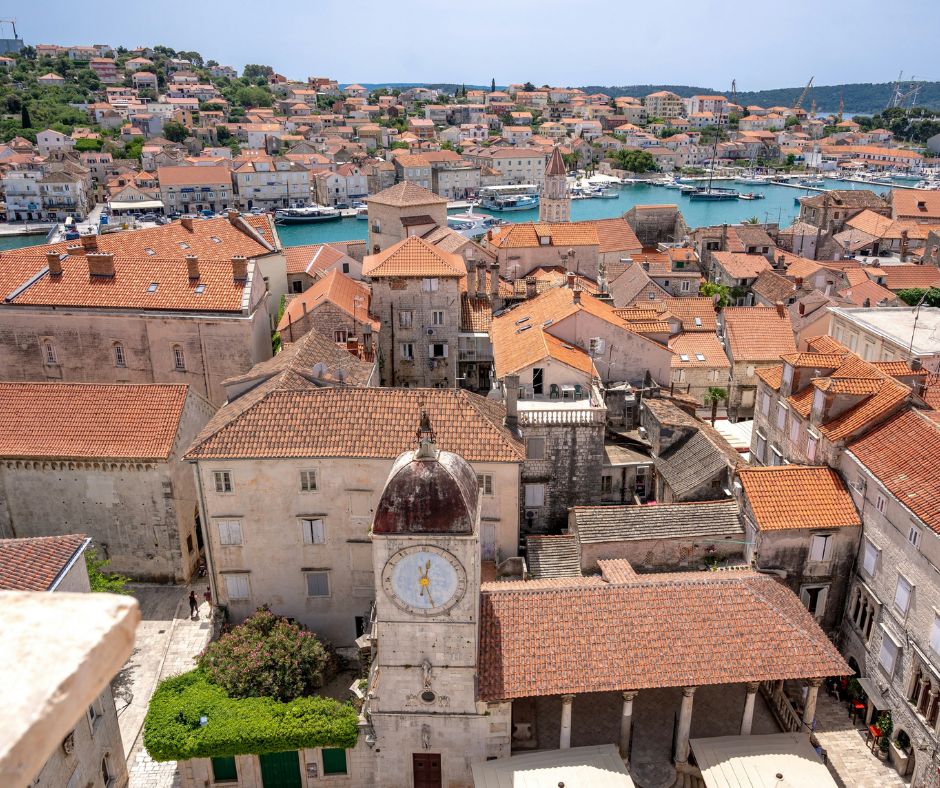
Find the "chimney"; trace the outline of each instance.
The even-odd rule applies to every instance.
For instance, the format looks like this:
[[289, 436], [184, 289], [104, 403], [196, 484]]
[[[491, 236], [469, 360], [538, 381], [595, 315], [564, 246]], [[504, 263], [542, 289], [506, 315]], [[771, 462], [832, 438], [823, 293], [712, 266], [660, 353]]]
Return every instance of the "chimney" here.
[[782, 301], [777, 301], [775, 305], [778, 316], [783, 317], [785, 316], [786, 312], [784, 304]]
[[198, 256], [191, 254], [185, 256], [188, 272], [188, 278], [191, 280], [198, 280], [200, 276]]
[[490, 295], [492, 308], [495, 309], [495, 304], [498, 297], [499, 289], [499, 266], [497, 262], [494, 262], [490, 268]]
[[72, 244], [68, 245], [66, 251], [68, 255], [75, 256], [83, 256], [85, 251], [82, 245], [80, 244]]
[[529, 299], [535, 298], [537, 294], [537, 283], [535, 277], [530, 276], [525, 278], [525, 286], [526, 298]]
[[802, 287], [804, 281], [802, 277], [797, 277], [795, 280], [795, 285], [798, 289]]
[[785, 267], [785, 256], [781, 254], [777, 258], [777, 267], [781, 269]]
[[247, 281], [247, 270], [248, 262], [246, 257], [241, 255], [232, 256], [232, 261], [233, 279], [236, 281]]
[[576, 276], [574, 272], [568, 271], [566, 274], [566, 287], [573, 289], [575, 286]]
[[582, 289], [578, 288], [573, 290], [573, 302], [576, 306], [581, 303], [581, 290]]
[[863, 307], [866, 308], [870, 308], [871, 306], [871, 299], [869, 298], [865, 298], [863, 303]]
[[485, 297], [487, 291], [486, 278], [486, 267], [484, 261], [480, 260], [475, 263], [476, 283], [476, 294], [478, 298]]
[[53, 276], [58, 276], [62, 274], [62, 267], [60, 254], [56, 252], [47, 252], [47, 263], [50, 275]]
[[907, 229], [901, 231], [900, 236], [900, 245], [899, 258], [901, 263], [907, 262], [909, 243], [909, 234]]
[[97, 251], [98, 246], [97, 241], [97, 234], [87, 234], [80, 237], [81, 244], [86, 253]]
[[922, 361], [918, 358], [914, 357], [910, 362], [910, 366], [911, 370], [915, 372], [919, 372], [922, 368]]
[[799, 312], [800, 317], [801, 316], [805, 315], [805, 304], [801, 302], [798, 308]]
[[188, 231], [192, 232], [193, 228], [193, 221], [191, 217], [183, 217], [180, 221], [182, 227]]
[[507, 375], [504, 379], [506, 413], [505, 422], [505, 426], [515, 433], [518, 429], [518, 411], [519, 375]]
[[93, 277], [115, 277], [114, 258], [113, 253], [96, 253], [86, 253], [86, 258], [88, 262], [89, 275]]
[[646, 273], [650, 271], [650, 263], [647, 261], [643, 261], [641, 264], [643, 269]]
[[239, 217], [239, 212], [236, 210], [228, 210], [227, 213], [227, 217], [230, 224], [235, 225], [236, 221]]

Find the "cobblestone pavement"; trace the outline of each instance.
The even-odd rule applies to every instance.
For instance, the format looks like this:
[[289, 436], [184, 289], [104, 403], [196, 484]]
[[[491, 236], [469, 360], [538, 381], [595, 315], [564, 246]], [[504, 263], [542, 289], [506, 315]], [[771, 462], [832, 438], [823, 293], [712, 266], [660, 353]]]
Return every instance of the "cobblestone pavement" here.
[[201, 601], [205, 581], [191, 586], [162, 586], [133, 584], [131, 589], [141, 605], [142, 620], [138, 629], [134, 651], [125, 667], [112, 684], [118, 709], [120, 727], [130, 775], [129, 788], [171, 788], [179, 785], [176, 763], [155, 763], [143, 749], [141, 731], [149, 700], [160, 679], [190, 670], [194, 665], [194, 658], [208, 642], [212, 629], [208, 617], [208, 608], [205, 602], [200, 605], [198, 618], [190, 619], [187, 598], [191, 588]]
[[830, 768], [837, 780], [846, 788], [903, 788], [908, 785], [890, 765], [879, 760], [866, 746], [863, 728], [854, 726], [848, 715], [845, 704], [836, 700], [821, 689], [817, 703], [815, 736], [827, 754]]

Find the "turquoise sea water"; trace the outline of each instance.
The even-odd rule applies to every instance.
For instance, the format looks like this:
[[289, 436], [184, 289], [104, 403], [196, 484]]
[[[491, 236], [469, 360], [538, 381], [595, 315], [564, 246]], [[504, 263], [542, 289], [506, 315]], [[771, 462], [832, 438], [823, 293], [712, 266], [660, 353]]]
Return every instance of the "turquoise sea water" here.
[[[798, 214], [799, 209], [795, 202], [796, 197], [811, 195], [812, 191], [772, 185], [747, 185], [721, 181], [719, 185], [732, 187], [741, 192], [756, 191], [764, 194], [766, 199], [750, 201], [693, 201], [677, 190], [643, 184], [623, 187], [617, 199], [590, 199], [572, 201], [572, 220], [608, 218], [621, 215], [635, 205], [652, 204], [677, 204], [690, 227], [741, 222], [755, 216], [762, 222], [774, 222], [787, 227]], [[336, 222], [317, 224], [279, 226], [278, 231], [284, 246], [292, 246], [337, 241], [366, 239], [368, 222], [350, 217]], [[42, 242], [43, 236], [0, 237], [0, 250], [29, 246]], [[500, 214], [500, 218], [513, 222], [534, 221], [538, 216], [538, 209]], [[826, 188], [872, 188], [865, 184], [828, 180], [822, 185]], [[888, 191], [883, 187], [874, 187], [875, 191]]]

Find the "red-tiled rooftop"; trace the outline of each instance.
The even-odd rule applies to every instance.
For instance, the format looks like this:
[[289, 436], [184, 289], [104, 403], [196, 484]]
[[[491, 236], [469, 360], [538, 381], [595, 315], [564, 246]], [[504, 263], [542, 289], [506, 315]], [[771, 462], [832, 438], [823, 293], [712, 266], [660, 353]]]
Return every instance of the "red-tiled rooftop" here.
[[41, 592], [48, 591], [68, 566], [85, 543], [86, 537], [80, 533], [55, 536], [8, 539], [0, 539], [0, 590]]
[[788, 466], [742, 468], [738, 472], [759, 529], [764, 531], [789, 529], [860, 526], [861, 520], [841, 477], [829, 467]]

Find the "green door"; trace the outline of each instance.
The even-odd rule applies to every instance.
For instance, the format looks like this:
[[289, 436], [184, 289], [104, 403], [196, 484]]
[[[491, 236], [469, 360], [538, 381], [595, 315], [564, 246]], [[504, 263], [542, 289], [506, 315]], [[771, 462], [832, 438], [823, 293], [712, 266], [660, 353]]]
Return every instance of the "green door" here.
[[298, 754], [297, 750], [288, 752], [266, 753], [260, 756], [262, 783], [265, 788], [302, 788], [302, 780]]

